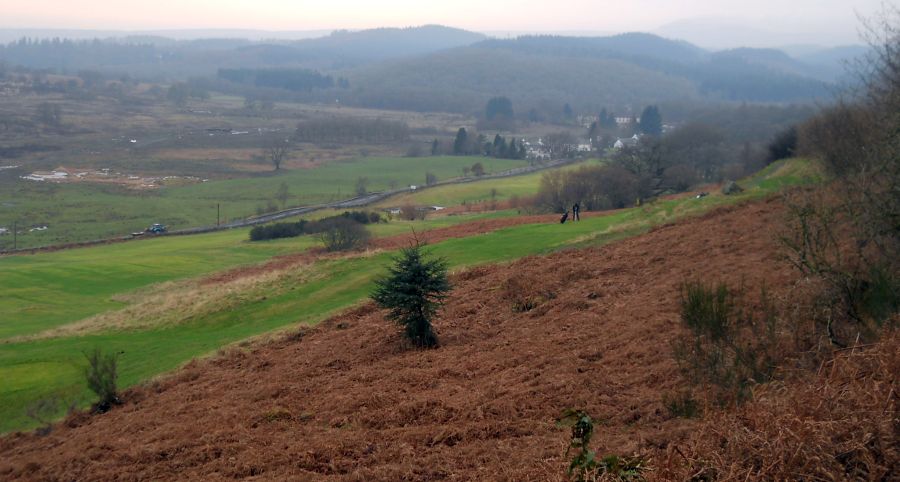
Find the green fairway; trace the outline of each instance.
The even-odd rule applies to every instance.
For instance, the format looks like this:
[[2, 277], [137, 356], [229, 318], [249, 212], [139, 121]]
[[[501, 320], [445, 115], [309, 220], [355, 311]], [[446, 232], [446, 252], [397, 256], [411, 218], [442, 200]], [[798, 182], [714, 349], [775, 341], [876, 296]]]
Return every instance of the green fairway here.
[[[122, 306], [114, 297], [152, 284], [198, 276], [227, 268], [256, 262], [282, 254], [298, 252], [322, 243], [310, 236], [251, 243], [248, 239], [249, 229], [236, 229], [199, 235], [150, 238], [136, 241], [31, 255], [0, 257], [0, 289], [5, 294], [0, 300], [0, 310], [5, 316], [0, 322], [0, 341], [16, 336], [29, 335]], [[509, 211], [458, 216], [442, 217], [418, 222], [396, 221], [369, 226], [372, 234], [377, 237], [409, 233], [411, 228], [421, 231], [482, 219], [514, 215]]]
[[[18, 239], [18, 247], [30, 247], [122, 236], [142, 230], [152, 223], [163, 223], [174, 229], [214, 225], [217, 219], [217, 209], [222, 220], [242, 219], [254, 215], [271, 204], [282, 206], [276, 195], [283, 182], [289, 189], [285, 206], [306, 205], [354, 197], [358, 178], [366, 178], [368, 191], [379, 191], [424, 183], [426, 173], [431, 172], [441, 180], [461, 176], [463, 168], [480, 161], [487, 172], [498, 172], [527, 165], [527, 161], [477, 157], [448, 156], [415, 158], [364, 158], [328, 163], [314, 168], [274, 172], [240, 179], [205, 182], [191, 185], [167, 187], [150, 191], [136, 191], [114, 186], [82, 183], [58, 184], [4, 178], [0, 195], [0, 227], [12, 228], [15, 221], [23, 232]], [[0, 248], [13, 248], [12, 236], [0, 236]], [[32, 226], [47, 225], [47, 231], [28, 231]]]
[[[129, 386], [174, 368], [194, 357], [204, 355], [230, 343], [300, 323], [315, 323], [366, 298], [373, 278], [384, 269], [393, 253], [320, 261], [307, 268], [307, 276], [267, 292], [251, 286], [237, 304], [216, 306], [177, 324], [145, 329], [115, 329], [70, 336], [11, 342], [9, 336], [28, 334], [120, 306], [110, 298], [152, 283], [214, 271], [226, 266], [262, 260], [275, 254], [303, 249], [310, 241], [306, 237], [262, 243], [243, 242], [246, 230], [197, 237], [165, 238], [142, 242], [0, 259], [0, 290], [20, 290], [18, 296], [0, 307], [6, 315], [0, 327], [0, 432], [30, 427], [36, 423], [24, 415], [26, 405], [40, 398], [59, 393], [76, 397], [83, 405], [90, 401], [78, 370], [82, 352], [95, 346], [124, 352], [121, 359], [121, 385]], [[743, 184], [749, 188], [740, 195], [728, 197], [717, 194], [701, 199], [688, 198], [661, 201], [604, 215], [589, 213], [581, 223], [520, 225], [472, 237], [446, 240], [428, 248], [457, 268], [549, 252], [569, 246], [604, 243], [641, 232], [659, 224], [706, 211], [717, 206], [765, 196], [786, 185], [814, 182], [818, 178], [807, 162], [795, 161], [775, 164]], [[403, 223], [376, 227], [386, 235], [409, 227]], [[433, 227], [452, 220], [433, 221]], [[15, 271], [15, 281], [7, 281]]]

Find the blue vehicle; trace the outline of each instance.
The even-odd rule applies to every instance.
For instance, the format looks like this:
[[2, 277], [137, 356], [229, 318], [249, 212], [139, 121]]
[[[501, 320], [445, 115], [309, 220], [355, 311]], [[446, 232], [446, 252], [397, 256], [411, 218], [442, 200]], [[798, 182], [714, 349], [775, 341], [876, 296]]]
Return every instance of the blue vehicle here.
[[162, 234], [166, 232], [167, 232], [167, 227], [164, 225], [157, 223], [152, 225], [148, 228], [146, 230], [147, 233], [156, 234]]

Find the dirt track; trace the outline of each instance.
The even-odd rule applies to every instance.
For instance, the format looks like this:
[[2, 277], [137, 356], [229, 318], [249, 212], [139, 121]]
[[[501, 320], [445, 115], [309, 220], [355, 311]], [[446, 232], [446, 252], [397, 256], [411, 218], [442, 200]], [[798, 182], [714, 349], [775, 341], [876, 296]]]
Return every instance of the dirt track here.
[[[18, 434], [0, 439], [0, 479], [54, 480], [212, 480], [254, 476], [261, 480], [559, 480], [563, 479], [568, 431], [555, 427], [554, 420], [565, 407], [584, 408], [598, 421], [594, 445], [598, 453], [649, 454], [683, 438], [696, 422], [668, 417], [661, 403], [662, 394], [680, 385], [669, 347], [677, 329], [678, 285], [688, 278], [741, 283], [752, 293], [764, 282], [774, 294], [790, 282], [794, 274], [779, 260], [772, 226], [777, 226], [783, 209], [774, 200], [716, 211], [706, 216], [659, 228], [645, 235], [603, 247], [529, 258], [507, 265], [475, 269], [457, 276], [452, 297], [436, 324], [442, 347], [432, 351], [405, 349], [396, 329], [369, 305], [284, 339], [189, 365], [166, 380], [128, 392], [125, 405], [101, 416], [77, 415], [45, 437]], [[524, 295], [538, 304], [528, 312], [516, 312], [511, 306]]]

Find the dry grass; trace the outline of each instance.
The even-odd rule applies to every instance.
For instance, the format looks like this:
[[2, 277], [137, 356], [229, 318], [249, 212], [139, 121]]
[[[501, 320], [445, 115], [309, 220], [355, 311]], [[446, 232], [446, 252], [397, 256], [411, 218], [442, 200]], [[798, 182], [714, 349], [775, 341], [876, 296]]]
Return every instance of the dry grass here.
[[894, 331], [875, 344], [839, 351], [813, 375], [803, 372], [795, 380], [761, 386], [754, 392], [754, 400], [737, 410], [709, 415], [682, 447], [670, 446], [666, 455], [660, 458], [658, 478], [677, 480], [890, 480], [900, 472], [900, 421], [897, 409], [900, 387], [897, 378], [900, 368], [900, 334]]
[[181, 324], [211, 314], [280, 294], [294, 286], [321, 278], [324, 274], [305, 264], [288, 264], [281, 269], [264, 271], [212, 284], [195, 279], [161, 283], [123, 295], [115, 296], [114, 300], [128, 304], [124, 308], [99, 314], [73, 323], [61, 326], [32, 335], [10, 339], [14, 342], [61, 337], [78, 336], [110, 330], [147, 329]]

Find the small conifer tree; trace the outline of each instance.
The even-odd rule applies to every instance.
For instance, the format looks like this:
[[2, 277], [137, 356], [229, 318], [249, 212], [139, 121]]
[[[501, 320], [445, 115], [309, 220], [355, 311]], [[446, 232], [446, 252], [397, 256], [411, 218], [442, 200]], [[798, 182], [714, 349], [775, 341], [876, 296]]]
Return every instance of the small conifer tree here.
[[387, 275], [376, 280], [376, 287], [370, 297], [380, 306], [390, 310], [388, 317], [403, 326], [405, 335], [417, 347], [436, 347], [438, 341], [431, 324], [431, 320], [444, 300], [451, 287], [447, 277], [447, 263], [441, 258], [431, 258], [422, 250], [422, 244], [416, 245], [403, 249], [390, 268]]

